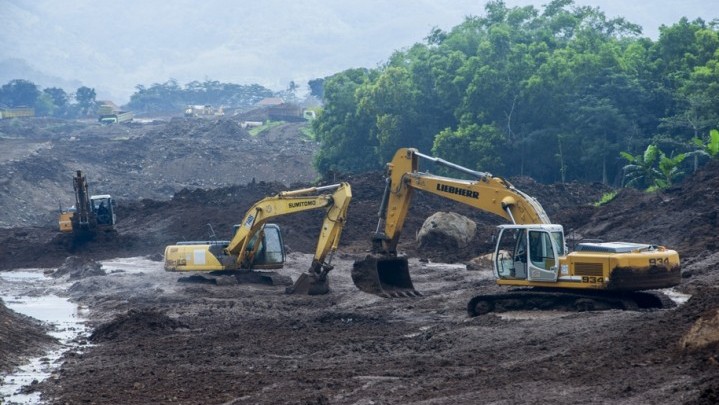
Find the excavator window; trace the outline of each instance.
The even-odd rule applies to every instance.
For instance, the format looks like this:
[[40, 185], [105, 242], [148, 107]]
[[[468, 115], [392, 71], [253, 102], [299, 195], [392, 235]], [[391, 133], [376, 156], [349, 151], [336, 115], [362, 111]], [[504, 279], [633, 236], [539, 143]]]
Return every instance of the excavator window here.
[[264, 249], [265, 257], [265, 261], [269, 263], [282, 263], [284, 260], [284, 252], [281, 239], [279, 233], [269, 232], [266, 231], [265, 236], [265, 244]]
[[496, 250], [497, 257], [496, 261], [497, 271], [500, 278], [507, 279], [526, 279], [527, 275], [527, 234], [525, 229], [504, 229], [500, 235]]
[[532, 265], [544, 270], [549, 270], [554, 264], [555, 258], [553, 246], [550, 234], [548, 232], [540, 231], [530, 231], [529, 236], [530, 258]]
[[283, 243], [279, 227], [274, 224], [266, 224], [261, 232], [256, 233], [249, 242], [247, 249], [254, 250], [254, 244], [257, 243], [258, 237], [261, 237], [260, 244], [255, 255], [253, 262], [253, 266], [273, 265], [284, 263], [285, 256]]
[[555, 253], [563, 254], [564, 250], [563, 235], [561, 231], [528, 228], [520, 226], [513, 227], [509, 226], [501, 229], [495, 252], [496, 275], [501, 279], [518, 280], [553, 281], [556, 279], [558, 257]]

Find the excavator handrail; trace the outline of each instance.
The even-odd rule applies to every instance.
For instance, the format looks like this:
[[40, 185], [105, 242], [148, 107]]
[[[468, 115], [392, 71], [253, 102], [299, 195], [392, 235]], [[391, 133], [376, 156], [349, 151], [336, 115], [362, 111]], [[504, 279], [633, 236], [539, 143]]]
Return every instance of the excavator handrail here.
[[416, 156], [423, 158], [437, 164], [447, 167], [452, 168], [464, 173], [476, 176], [480, 179], [482, 179], [493, 176], [487, 172], [482, 172], [476, 171], [443, 159], [423, 154], [419, 152], [415, 149], [413, 149]]
[[[416, 149], [411, 148], [408, 150], [413, 151], [414, 155], [437, 164], [453, 169], [466, 174], [476, 176], [478, 180], [487, 181], [490, 179], [495, 179], [504, 184], [511, 191], [522, 196], [525, 201], [533, 207], [536, 214], [541, 220], [541, 223], [547, 224], [551, 223], [543, 208], [536, 198], [532, 197], [516, 188], [507, 180], [501, 177], [495, 176], [488, 172], [476, 171], [443, 159], [426, 155], [417, 151]], [[416, 171], [417, 175], [426, 176], [435, 176], [427, 172], [422, 172]], [[512, 222], [517, 224], [511, 212], [507, 209], [505, 209]], [[449, 178], [445, 179], [452, 181], [460, 181], [459, 179]]]

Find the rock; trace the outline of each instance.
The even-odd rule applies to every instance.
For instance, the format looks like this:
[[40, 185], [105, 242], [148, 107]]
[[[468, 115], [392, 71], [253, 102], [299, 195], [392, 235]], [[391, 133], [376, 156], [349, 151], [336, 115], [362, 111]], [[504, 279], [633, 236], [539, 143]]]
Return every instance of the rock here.
[[695, 322], [687, 333], [682, 338], [680, 342], [680, 348], [687, 350], [695, 350], [715, 344], [719, 341], [719, 309], [714, 309], [705, 313], [698, 319]]
[[417, 234], [416, 239], [420, 248], [428, 247], [451, 248], [465, 248], [475, 236], [477, 226], [475, 222], [468, 218], [459, 214], [451, 212], [438, 212], [426, 219], [423, 225]]
[[467, 270], [474, 271], [487, 270], [491, 270], [493, 265], [493, 261], [494, 253], [490, 253], [473, 258], [466, 263]]
[[74, 280], [94, 276], [105, 276], [106, 272], [102, 268], [101, 264], [93, 260], [84, 258], [77, 256], [70, 256], [65, 259], [63, 264], [54, 272], [50, 275], [56, 278], [68, 275], [70, 280]]

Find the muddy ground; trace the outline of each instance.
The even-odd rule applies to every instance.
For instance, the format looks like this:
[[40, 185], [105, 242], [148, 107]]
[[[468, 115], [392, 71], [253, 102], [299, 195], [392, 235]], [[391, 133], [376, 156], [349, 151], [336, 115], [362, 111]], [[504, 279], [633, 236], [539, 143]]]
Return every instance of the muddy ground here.
[[[219, 286], [177, 283], [175, 274], [162, 272], [162, 262], [154, 261], [168, 242], [208, 238], [210, 223], [221, 240], [254, 201], [282, 190], [307, 185], [308, 180], [291, 183], [260, 177], [226, 187], [180, 189], [171, 199], [142, 196], [120, 200], [118, 234], [79, 245], [70, 245], [41, 223], [0, 229], [0, 268], [57, 267], [72, 253], [86, 259], [147, 256], [125, 264], [125, 270], [71, 280], [68, 274], [58, 277], [56, 289], [89, 309], [94, 333], [80, 350], [72, 350], [52, 377], [36, 387], [50, 403], [359, 403], [626, 403], [716, 403], [719, 392], [719, 362], [716, 343], [688, 348], [683, 338], [701, 316], [710, 317], [719, 307], [717, 284], [719, 276], [719, 164], [714, 163], [674, 189], [650, 195], [622, 189], [616, 199], [601, 208], [592, 206], [608, 189], [596, 184], [540, 185], [528, 179], [511, 179], [518, 188], [540, 199], [553, 221], [563, 224], [571, 236], [663, 244], [681, 252], [684, 278], [678, 290], [692, 295], [690, 301], [674, 309], [637, 312], [610, 311], [581, 313], [515, 313], [467, 318], [466, 303], [476, 293], [499, 291], [487, 268], [469, 271], [465, 263], [491, 249], [491, 233], [498, 220], [428, 195], [418, 195], [413, 204], [400, 248], [410, 256], [413, 281], [424, 296], [412, 299], [383, 299], [357, 291], [349, 278], [351, 263], [369, 248], [368, 236], [375, 228], [383, 184], [381, 173], [368, 173], [340, 179], [352, 183], [354, 197], [331, 279], [331, 294], [317, 297], [289, 296], [278, 286], [241, 285]], [[412, 237], [426, 217], [439, 210], [456, 211], [479, 222], [477, 236], [469, 248], [457, 252], [438, 246], [418, 252]], [[309, 266], [322, 215], [316, 212], [283, 218], [279, 221], [291, 254], [283, 273], [295, 278]], [[157, 124], [156, 133], [166, 133], [175, 123]], [[0, 353], [14, 344], [0, 336]]]

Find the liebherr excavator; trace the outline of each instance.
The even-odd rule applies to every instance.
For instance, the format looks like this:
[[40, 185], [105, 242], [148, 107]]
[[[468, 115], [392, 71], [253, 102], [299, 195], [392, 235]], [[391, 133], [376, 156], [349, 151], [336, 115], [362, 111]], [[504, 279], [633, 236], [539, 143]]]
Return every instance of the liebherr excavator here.
[[[468, 314], [474, 316], [495, 311], [541, 308], [562, 308], [571, 310], [657, 308], [670, 304], [663, 295], [641, 291], [671, 287], [679, 284], [681, 279], [679, 257], [676, 251], [656, 245], [621, 242], [578, 243], [574, 252], [568, 253], [562, 226], [551, 223], [540, 203], [534, 198], [517, 189], [508, 181], [487, 173], [475, 171], [441, 159], [421, 154], [415, 149], [403, 148], [398, 150], [387, 168], [386, 188], [380, 208], [377, 230], [372, 238], [372, 254], [354, 263], [352, 273], [353, 282], [362, 291], [386, 297], [401, 297], [418, 295], [410, 278], [407, 259], [397, 254], [397, 246], [414, 190], [425, 191], [503, 217], [512, 224], [500, 225], [493, 260], [493, 271], [499, 286], [519, 287], [501, 294], [475, 296], [468, 304]], [[477, 180], [465, 180], [438, 176], [418, 171], [420, 157], [471, 176]]]
[[[300, 276], [293, 286], [287, 288], [287, 293], [316, 295], [329, 293], [328, 272], [334, 268], [331, 264], [332, 256], [337, 249], [346, 218], [348, 206], [352, 197], [350, 186], [347, 182], [333, 185], [281, 192], [277, 195], [265, 198], [254, 204], [246, 213], [230, 241], [205, 241], [183, 242], [165, 247], [165, 271], [180, 272], [208, 272], [212, 274], [233, 275], [240, 281], [251, 281], [266, 277], [273, 278], [270, 273], [256, 272], [252, 269], [278, 269], [284, 266], [285, 252], [281, 234], [278, 225], [265, 223], [271, 218], [318, 209], [327, 208], [313, 260], [308, 271]], [[333, 194], [314, 194], [330, 190], [334, 190]]]

